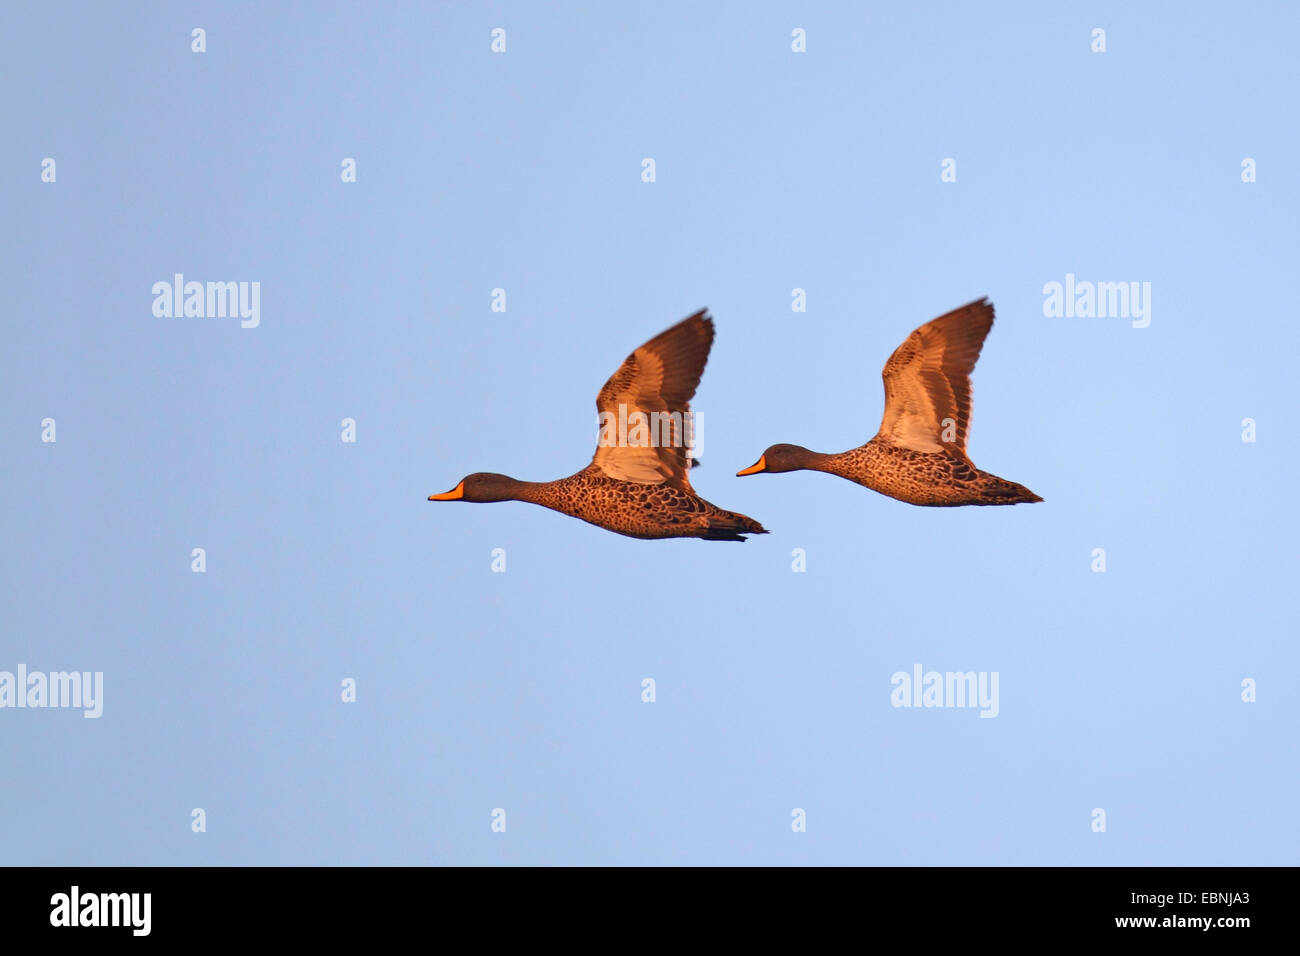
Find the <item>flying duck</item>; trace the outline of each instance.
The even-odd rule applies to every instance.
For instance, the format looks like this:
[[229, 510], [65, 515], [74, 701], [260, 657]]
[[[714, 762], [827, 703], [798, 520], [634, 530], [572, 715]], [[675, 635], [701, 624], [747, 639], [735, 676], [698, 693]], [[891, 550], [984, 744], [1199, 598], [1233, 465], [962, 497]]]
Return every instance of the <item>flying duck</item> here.
[[885, 407], [880, 429], [868, 443], [838, 454], [821, 454], [791, 443], [770, 446], [756, 463], [737, 475], [813, 470], [837, 475], [904, 502], [924, 506], [1005, 505], [1043, 501], [1026, 487], [978, 469], [967, 454], [966, 445], [972, 406], [970, 376], [994, 319], [994, 307], [986, 298], [968, 304], [920, 326], [895, 350], [883, 368]]
[[600, 390], [596, 402], [601, 424], [601, 437], [591, 463], [571, 476], [547, 482], [528, 482], [493, 473], [468, 474], [452, 491], [428, 496], [430, 501], [496, 502], [513, 500], [537, 504], [626, 536], [643, 539], [690, 537], [721, 541], [745, 541], [745, 535], [767, 533], [760, 523], [742, 514], [723, 510], [695, 494], [688, 476], [691, 465], [691, 401], [702, 375], [714, 338], [714, 324], [704, 309], [657, 335], [631, 353]]

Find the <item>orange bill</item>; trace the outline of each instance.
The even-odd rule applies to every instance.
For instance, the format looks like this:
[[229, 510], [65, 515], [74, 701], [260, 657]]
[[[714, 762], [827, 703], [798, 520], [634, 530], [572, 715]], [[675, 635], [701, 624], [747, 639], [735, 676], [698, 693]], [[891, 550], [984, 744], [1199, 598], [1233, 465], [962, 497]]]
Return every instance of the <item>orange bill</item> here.
[[433, 501], [441, 501], [458, 500], [463, 498], [464, 490], [464, 482], [462, 481], [453, 489], [444, 493], [429, 496], [428, 500]]

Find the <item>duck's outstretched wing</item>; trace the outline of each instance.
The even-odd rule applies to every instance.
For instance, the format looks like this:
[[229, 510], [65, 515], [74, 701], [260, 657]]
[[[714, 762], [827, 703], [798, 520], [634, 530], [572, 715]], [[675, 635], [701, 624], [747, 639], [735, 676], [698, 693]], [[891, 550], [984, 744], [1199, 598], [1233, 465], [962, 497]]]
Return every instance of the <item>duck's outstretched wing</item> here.
[[706, 310], [701, 310], [638, 347], [602, 387], [596, 401], [601, 423], [601, 435], [593, 461], [608, 477], [650, 485], [666, 481], [690, 491], [691, 437], [690, 402], [702, 376], [714, 338], [714, 325]]
[[916, 329], [893, 353], [883, 368], [885, 404], [879, 435], [896, 445], [922, 452], [943, 452], [969, 460], [966, 449], [972, 406], [971, 374], [994, 319], [994, 308], [987, 299], [978, 300], [937, 318]]

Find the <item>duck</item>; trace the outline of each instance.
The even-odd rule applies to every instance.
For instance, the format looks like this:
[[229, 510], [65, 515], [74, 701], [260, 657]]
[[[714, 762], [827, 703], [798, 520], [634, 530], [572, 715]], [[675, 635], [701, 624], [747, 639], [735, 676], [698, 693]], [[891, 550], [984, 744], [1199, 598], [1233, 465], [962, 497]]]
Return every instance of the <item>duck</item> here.
[[480, 472], [468, 475], [450, 491], [429, 496], [428, 501], [500, 502], [519, 501], [539, 505], [618, 534], [639, 539], [697, 538], [712, 541], [746, 541], [746, 535], [769, 533], [756, 519], [715, 506], [695, 493], [688, 472], [700, 463], [691, 457], [693, 420], [690, 405], [708, 359], [715, 336], [714, 324], [706, 308], [684, 319], [635, 349], [599, 391], [596, 402], [602, 432], [591, 463], [571, 476], [544, 482], [521, 481], [502, 474]]
[[1022, 485], [978, 469], [966, 452], [972, 406], [971, 374], [994, 321], [994, 307], [986, 296], [938, 317], [915, 329], [892, 354], [882, 370], [886, 404], [878, 433], [864, 445], [836, 454], [822, 454], [792, 443], [768, 446], [755, 464], [738, 472], [737, 476], [810, 470], [836, 475], [903, 502], [926, 507], [984, 506], [1042, 502], [1042, 498]]

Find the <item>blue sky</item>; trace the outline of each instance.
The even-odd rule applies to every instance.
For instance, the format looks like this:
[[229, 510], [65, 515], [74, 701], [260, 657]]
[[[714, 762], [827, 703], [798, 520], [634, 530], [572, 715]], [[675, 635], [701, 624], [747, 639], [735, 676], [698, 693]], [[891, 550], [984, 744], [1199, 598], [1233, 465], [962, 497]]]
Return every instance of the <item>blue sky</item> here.
[[[6, 5], [0, 39], [8, 67], [0, 254], [8, 297], [0, 391], [3, 467], [0, 670], [103, 672], [103, 716], [66, 709], [0, 709], [0, 863], [29, 864], [1289, 864], [1297, 862], [1296, 441], [1296, 10], [1284, 4], [992, 4], [228, 4]], [[707, 305], [718, 334], [695, 404], [705, 423], [698, 493], [771, 529], [745, 544], [630, 540], [526, 504], [440, 505], [425, 501], [475, 470], [545, 481], [584, 467], [596, 445], [595, 392], [635, 345]], [[913, 327], [984, 294], [998, 314], [975, 374], [971, 457], [1047, 500], [1018, 508], [916, 509], [825, 474], [732, 477], [774, 441], [839, 452], [873, 436], [882, 410], [881, 365]], [[999, 674], [999, 712], [891, 707], [891, 675], [915, 667]], [[260, 282], [260, 320], [155, 317], [151, 287], [179, 272], [191, 280]], [[1151, 320], [1044, 316], [1045, 284], [1087, 280], [1151, 283]]]

